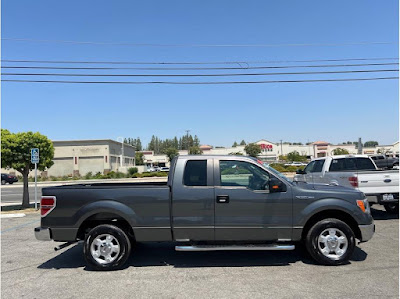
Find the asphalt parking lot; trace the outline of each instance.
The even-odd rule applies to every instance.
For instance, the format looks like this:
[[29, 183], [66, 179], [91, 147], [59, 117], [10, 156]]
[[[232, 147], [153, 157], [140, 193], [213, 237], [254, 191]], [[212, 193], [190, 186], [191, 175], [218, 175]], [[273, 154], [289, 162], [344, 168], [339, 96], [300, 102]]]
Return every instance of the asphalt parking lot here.
[[36, 212], [21, 218], [3, 218], [1, 232], [1, 298], [243, 298], [395, 298], [399, 298], [399, 224], [398, 217], [389, 216], [380, 206], [374, 206], [372, 210], [376, 225], [376, 233], [371, 241], [358, 246], [349, 264], [336, 267], [331, 267], [316, 265], [307, 255], [300, 246], [291, 252], [174, 252], [174, 243], [162, 244], [139, 244], [124, 269], [112, 272], [94, 272], [86, 269], [82, 253], [82, 243], [55, 252], [52, 248], [60, 243], [52, 242], [41, 242], [34, 239], [33, 228], [39, 225], [39, 216]]

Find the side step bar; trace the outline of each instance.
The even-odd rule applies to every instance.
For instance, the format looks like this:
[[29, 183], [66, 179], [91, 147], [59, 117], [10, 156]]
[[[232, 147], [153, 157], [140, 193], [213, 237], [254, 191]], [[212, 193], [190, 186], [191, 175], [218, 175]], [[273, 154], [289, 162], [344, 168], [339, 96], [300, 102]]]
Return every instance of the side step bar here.
[[296, 246], [288, 244], [284, 245], [274, 244], [270, 244], [266, 245], [264, 244], [262, 245], [204, 245], [182, 246], [175, 246], [175, 251], [224, 251], [247, 250], [269, 250], [273, 251], [282, 250], [294, 250]]

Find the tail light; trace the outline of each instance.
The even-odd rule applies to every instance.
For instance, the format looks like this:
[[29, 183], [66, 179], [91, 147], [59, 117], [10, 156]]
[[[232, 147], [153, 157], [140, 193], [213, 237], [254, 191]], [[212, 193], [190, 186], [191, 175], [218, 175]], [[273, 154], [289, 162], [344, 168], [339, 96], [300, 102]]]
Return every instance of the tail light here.
[[355, 177], [349, 177], [348, 179], [351, 185], [351, 186], [356, 187], [358, 187], [358, 178], [354, 176]]
[[42, 196], [40, 204], [41, 212], [41, 217], [44, 217], [48, 215], [56, 206], [56, 197], [54, 196]]

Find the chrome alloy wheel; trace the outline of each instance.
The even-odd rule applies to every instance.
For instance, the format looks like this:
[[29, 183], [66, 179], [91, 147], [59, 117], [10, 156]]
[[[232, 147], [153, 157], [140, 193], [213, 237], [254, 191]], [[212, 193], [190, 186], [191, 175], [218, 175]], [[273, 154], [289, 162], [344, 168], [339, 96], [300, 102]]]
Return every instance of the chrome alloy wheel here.
[[103, 234], [96, 237], [93, 241], [91, 245], [90, 250], [92, 257], [100, 264], [107, 264], [112, 262], [118, 257], [120, 250], [120, 245], [117, 239], [113, 235], [109, 234]]
[[348, 246], [348, 240], [345, 234], [340, 230], [336, 228], [328, 228], [321, 233], [318, 238], [318, 247], [321, 253], [327, 257], [333, 260], [337, 260], [345, 254], [347, 250]]

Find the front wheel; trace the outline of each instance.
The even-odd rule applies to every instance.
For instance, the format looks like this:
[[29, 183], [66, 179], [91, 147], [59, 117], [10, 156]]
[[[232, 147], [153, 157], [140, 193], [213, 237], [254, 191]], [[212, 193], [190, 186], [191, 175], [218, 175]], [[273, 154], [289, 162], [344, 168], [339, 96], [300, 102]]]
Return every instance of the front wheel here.
[[391, 204], [384, 204], [384, 207], [387, 212], [391, 214], [398, 214], [399, 212], [399, 204], [397, 203], [393, 203]]
[[314, 260], [323, 265], [339, 265], [348, 261], [354, 251], [355, 245], [355, 237], [351, 228], [344, 222], [340, 220], [332, 218], [325, 219], [318, 222], [308, 231], [305, 242], [307, 250]]
[[131, 243], [125, 232], [117, 226], [106, 224], [108, 225], [101, 225], [97, 226], [90, 231], [86, 237], [83, 250], [85, 258], [89, 266], [95, 270], [115, 270], [122, 267], [129, 257], [131, 250]]
[[6, 183], [6, 181], [5, 180], [1, 180], [1, 185], [5, 185]]

